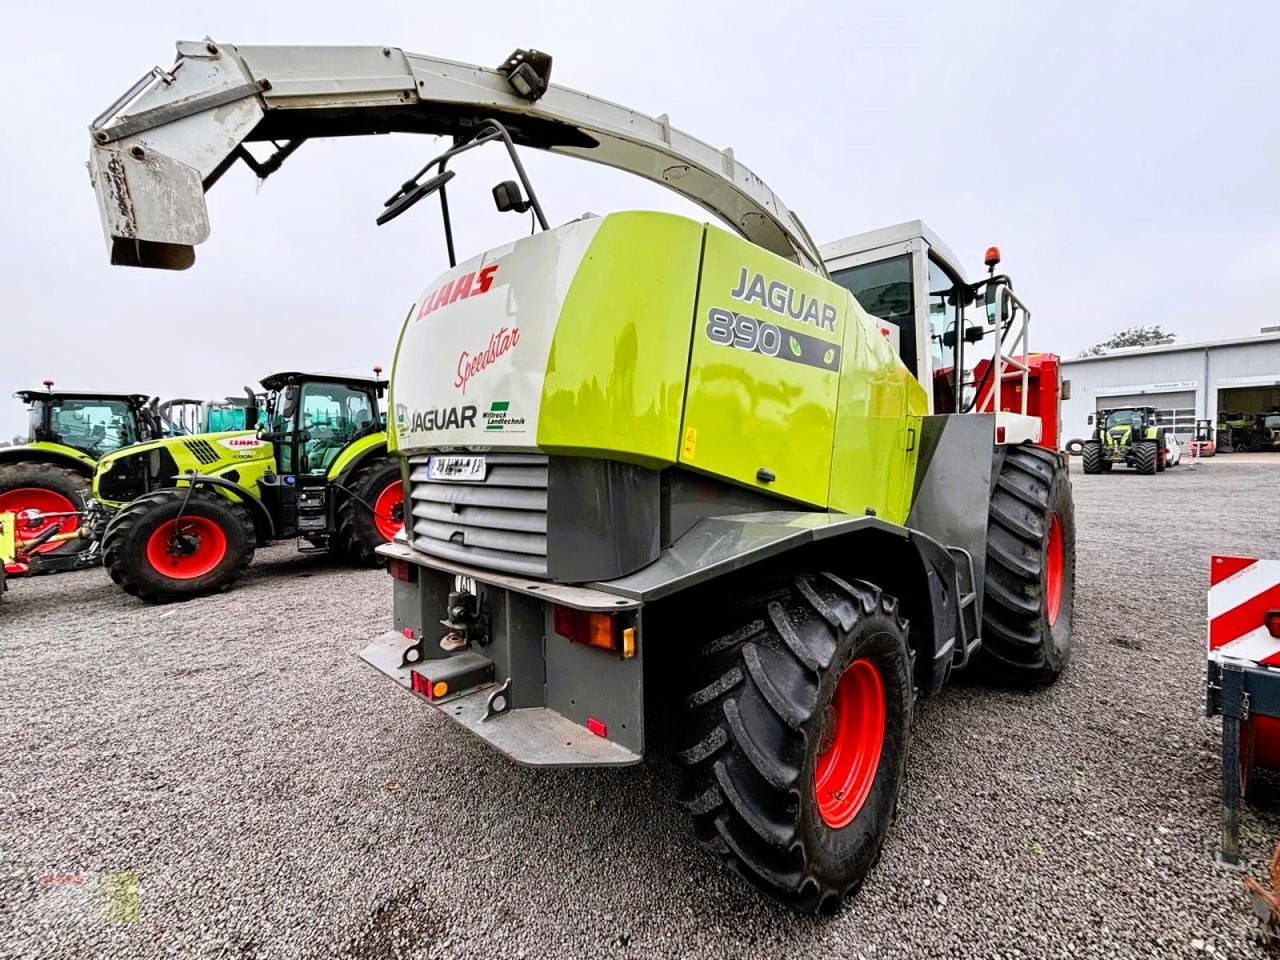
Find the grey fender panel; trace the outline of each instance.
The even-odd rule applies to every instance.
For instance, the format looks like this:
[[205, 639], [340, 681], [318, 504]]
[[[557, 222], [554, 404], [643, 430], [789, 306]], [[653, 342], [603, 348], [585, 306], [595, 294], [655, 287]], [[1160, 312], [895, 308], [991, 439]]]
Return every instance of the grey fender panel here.
[[771, 557], [857, 531], [880, 530], [908, 539], [909, 530], [875, 517], [793, 511], [773, 511], [702, 519], [660, 555], [658, 560], [634, 574], [605, 582], [596, 582], [592, 587], [642, 602], [653, 601], [711, 580]]
[[977, 622], [981, 622], [981, 601], [983, 590], [989, 508], [998, 453], [1002, 457], [1004, 447], [995, 447], [995, 415], [959, 414], [924, 417], [921, 435], [921, 447], [912, 506], [907, 525], [946, 546], [962, 548], [971, 555], [974, 566]]

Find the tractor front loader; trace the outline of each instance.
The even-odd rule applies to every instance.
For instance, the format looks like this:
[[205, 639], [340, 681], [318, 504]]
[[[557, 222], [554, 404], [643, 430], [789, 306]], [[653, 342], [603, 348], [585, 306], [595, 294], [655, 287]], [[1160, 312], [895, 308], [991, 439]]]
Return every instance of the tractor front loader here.
[[177, 601], [228, 587], [250, 563], [256, 546], [294, 537], [307, 549], [323, 549], [362, 566], [381, 562], [374, 550], [392, 539], [403, 527], [400, 467], [388, 454], [381, 403], [386, 386], [384, 379], [288, 372], [265, 377], [265, 422], [260, 426], [256, 394], [246, 388], [247, 400], [241, 420], [245, 429], [167, 438], [121, 450], [99, 462], [93, 481], [94, 498], [115, 511], [102, 536], [103, 561], [112, 579], [127, 592], [149, 602]]
[[[146, 395], [54, 390], [54, 380], [45, 380], [43, 390], [20, 391], [16, 396], [30, 406], [30, 426], [27, 444], [0, 449], [0, 511], [14, 514], [15, 534], [19, 540], [40, 540], [40, 546], [29, 550], [29, 571], [44, 572], [92, 565], [99, 561], [93, 538], [75, 536], [79, 530], [95, 467], [100, 458], [120, 448], [163, 435], [153, 404]], [[52, 530], [50, 538], [41, 539], [43, 533]]]
[[1089, 417], [1089, 423], [1094, 426], [1094, 434], [1083, 443], [1082, 461], [1085, 474], [1096, 474], [1108, 472], [1116, 465], [1132, 467], [1138, 474], [1153, 475], [1166, 469], [1165, 434], [1168, 430], [1161, 426], [1155, 407], [1128, 408], [1103, 409]]
[[[1052, 682], [1066, 666], [1071, 644], [1075, 546], [1071, 488], [1056, 439], [1061, 385], [1055, 357], [1029, 353], [1029, 313], [988, 251], [988, 276], [972, 283], [934, 235], [917, 221], [818, 248], [783, 202], [733, 155], [625, 107], [549, 83], [550, 56], [520, 49], [494, 70], [382, 48], [238, 47], [181, 42], [177, 67], [146, 76], [94, 123], [91, 169], [113, 263], [168, 268], [188, 267], [209, 229], [203, 193], [240, 158], [261, 175], [276, 170], [305, 138], [398, 131], [446, 135], [451, 144], [393, 192], [376, 218], [384, 224], [437, 194], [449, 269], [426, 284], [401, 328], [388, 396], [388, 443], [403, 465], [404, 535], [379, 548], [394, 579], [392, 625], [360, 654], [395, 685], [517, 762], [538, 766], [620, 766], [640, 762], [655, 710], [675, 715], [683, 780], [680, 797], [705, 848], [771, 896], [804, 911], [830, 911], [857, 891], [878, 859], [903, 786], [915, 708], [963, 668], [1024, 687]], [[644, 210], [552, 221], [520, 162], [517, 145], [598, 161], [666, 185], [705, 208], [722, 226]], [[496, 209], [530, 216], [536, 230], [495, 249], [457, 258], [446, 199], [455, 159], [484, 146], [505, 151], [515, 175], [492, 188]], [[252, 157], [243, 141], [285, 141], [267, 161]]]

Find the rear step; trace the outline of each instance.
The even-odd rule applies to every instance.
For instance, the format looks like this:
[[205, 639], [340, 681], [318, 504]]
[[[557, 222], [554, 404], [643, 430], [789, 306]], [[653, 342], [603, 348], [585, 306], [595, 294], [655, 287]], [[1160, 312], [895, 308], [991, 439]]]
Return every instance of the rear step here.
[[946, 548], [956, 561], [960, 642], [956, 647], [953, 668], [958, 669], [964, 667], [972, 654], [980, 645], [980, 624], [975, 583], [976, 577], [974, 562], [971, 553], [960, 547], [950, 546]]

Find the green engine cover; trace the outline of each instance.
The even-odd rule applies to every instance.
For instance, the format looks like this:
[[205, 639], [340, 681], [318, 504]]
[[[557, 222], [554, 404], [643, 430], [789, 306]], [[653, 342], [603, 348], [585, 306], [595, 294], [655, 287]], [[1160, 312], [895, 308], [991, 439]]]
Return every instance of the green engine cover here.
[[877, 327], [843, 288], [723, 230], [667, 213], [627, 212], [583, 219], [482, 254], [436, 279], [410, 312], [397, 347], [389, 394], [393, 449], [412, 454], [448, 449], [494, 449], [605, 457], [657, 468], [677, 464], [812, 507], [860, 513], [870, 507], [893, 521], [905, 520], [915, 466], [914, 440], [927, 407], [925, 392], [898, 359]]

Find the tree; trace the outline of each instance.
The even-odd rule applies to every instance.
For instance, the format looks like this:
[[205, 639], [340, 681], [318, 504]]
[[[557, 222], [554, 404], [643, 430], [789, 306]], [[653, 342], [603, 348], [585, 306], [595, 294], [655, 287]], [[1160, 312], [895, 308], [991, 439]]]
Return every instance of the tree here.
[[1148, 327], [1142, 326], [1131, 327], [1116, 333], [1112, 337], [1081, 352], [1079, 356], [1086, 357], [1102, 355], [1110, 350], [1133, 347], [1140, 347], [1173, 342], [1176, 335], [1164, 331], [1159, 323]]

